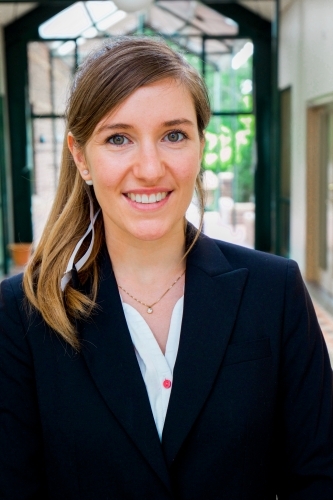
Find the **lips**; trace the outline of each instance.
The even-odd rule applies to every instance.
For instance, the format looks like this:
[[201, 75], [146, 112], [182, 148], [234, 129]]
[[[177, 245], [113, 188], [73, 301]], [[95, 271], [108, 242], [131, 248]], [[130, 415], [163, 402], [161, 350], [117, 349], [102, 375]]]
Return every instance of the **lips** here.
[[133, 201], [138, 202], [136, 203], [149, 204], [159, 202], [166, 198], [167, 194], [167, 192], [159, 192], [148, 195], [149, 194], [143, 194], [133, 193], [129, 192], [128, 194], [127, 192], [127, 197], [131, 199]]

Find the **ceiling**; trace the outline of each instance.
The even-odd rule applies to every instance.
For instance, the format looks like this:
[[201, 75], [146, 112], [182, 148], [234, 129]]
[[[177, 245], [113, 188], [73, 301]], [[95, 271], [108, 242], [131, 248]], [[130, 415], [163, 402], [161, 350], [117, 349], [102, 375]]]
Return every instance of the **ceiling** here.
[[5, 25], [15, 20], [34, 8], [36, 5], [36, 3], [26, 2], [22, 2], [16, 3], [18, 2], [2, 3], [0, 0], [0, 25]]
[[[240, 2], [245, 7], [253, 11], [262, 17], [271, 20], [273, 20], [275, 16], [275, 0], [239, 0], [239, 4]], [[289, 5], [295, 0], [280, 0], [281, 10], [282, 12], [289, 7]]]
[[[203, 35], [209, 35], [214, 36], [223, 35], [227, 38], [223, 40], [212, 39], [206, 40], [205, 47], [206, 60], [210, 62], [213, 66], [221, 69], [227, 65], [229, 67], [235, 55], [243, 49], [248, 40], [241, 39], [237, 40], [229, 39], [238, 34], [238, 26], [235, 22], [200, 2], [183, 0], [172, 1], [164, 0], [156, 0], [147, 13], [145, 19], [146, 25], [155, 32], [172, 38], [183, 49], [194, 55], [201, 57], [203, 49], [202, 42]], [[63, 57], [77, 50], [81, 58], [91, 51], [91, 43], [95, 44], [96, 39], [107, 36], [124, 35], [135, 32], [138, 28], [138, 17], [136, 12], [126, 14], [117, 8], [113, 1], [83, 1], [75, 3], [69, 7], [40, 25], [39, 34], [45, 40], [50, 40], [49, 46], [55, 56]], [[249, 43], [241, 55], [245, 58], [244, 63], [253, 53], [253, 45]]]
[[[5, 25], [13, 21], [38, 5], [38, 2], [9, 2], [3, 3], [0, 1], [0, 25]], [[239, 2], [247, 8], [253, 11], [262, 17], [270, 20], [274, 19], [275, 5], [275, 0], [239, 0]], [[294, 0], [281, 0], [281, 9], [282, 11], [288, 7]], [[214, 0], [218, 3], [218, 1]]]

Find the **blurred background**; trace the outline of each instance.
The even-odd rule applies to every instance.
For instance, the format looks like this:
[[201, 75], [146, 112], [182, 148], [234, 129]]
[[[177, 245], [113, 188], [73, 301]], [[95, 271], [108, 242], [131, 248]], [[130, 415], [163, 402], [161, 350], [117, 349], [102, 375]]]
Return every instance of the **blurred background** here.
[[[68, 88], [76, 68], [91, 50], [108, 38], [121, 34], [161, 35], [175, 49], [181, 52], [204, 76], [211, 98], [212, 118], [206, 132], [206, 145], [203, 163], [203, 175], [206, 192], [204, 232], [210, 236], [294, 259], [298, 262], [315, 303], [329, 345], [333, 345], [333, 216], [333, 33], [333, 0], [213, 0], [209, 1], [147, 0], [84, 1], [50, 0], [19, 2], [1, 0], [0, 5], [0, 276], [6, 276], [24, 265], [24, 257], [38, 241], [52, 203], [58, 179], [64, 128], [64, 118]], [[186, 215], [194, 224], [198, 224], [198, 210], [195, 197]], [[21, 260], [14, 260], [16, 249]]]

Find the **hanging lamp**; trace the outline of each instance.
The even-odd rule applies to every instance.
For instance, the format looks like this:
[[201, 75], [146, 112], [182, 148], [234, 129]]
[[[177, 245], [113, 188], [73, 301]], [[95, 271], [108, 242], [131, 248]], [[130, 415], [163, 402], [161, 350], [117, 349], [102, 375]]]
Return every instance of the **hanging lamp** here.
[[119, 9], [129, 13], [148, 9], [153, 3], [153, 0], [113, 0], [113, 2], [118, 8]]

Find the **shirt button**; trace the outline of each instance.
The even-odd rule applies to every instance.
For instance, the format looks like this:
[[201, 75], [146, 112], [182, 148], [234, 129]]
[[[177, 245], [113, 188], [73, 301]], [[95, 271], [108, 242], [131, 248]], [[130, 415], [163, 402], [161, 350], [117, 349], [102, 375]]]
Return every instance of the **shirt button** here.
[[170, 380], [166, 379], [163, 382], [163, 384], [164, 388], [169, 389], [171, 387], [172, 383]]

